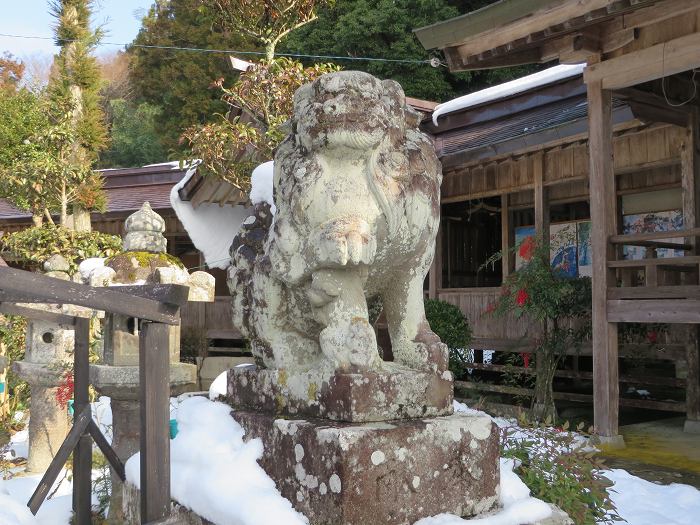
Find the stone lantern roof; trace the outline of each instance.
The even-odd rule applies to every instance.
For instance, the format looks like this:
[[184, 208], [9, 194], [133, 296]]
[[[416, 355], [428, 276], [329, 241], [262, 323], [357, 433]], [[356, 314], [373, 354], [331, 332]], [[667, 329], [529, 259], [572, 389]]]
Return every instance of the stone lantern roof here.
[[167, 241], [163, 233], [165, 230], [165, 220], [153, 210], [147, 200], [139, 210], [131, 215], [126, 219], [125, 226], [126, 234], [124, 238], [123, 247], [124, 251], [144, 251], [154, 253], [162, 253], [166, 251]]

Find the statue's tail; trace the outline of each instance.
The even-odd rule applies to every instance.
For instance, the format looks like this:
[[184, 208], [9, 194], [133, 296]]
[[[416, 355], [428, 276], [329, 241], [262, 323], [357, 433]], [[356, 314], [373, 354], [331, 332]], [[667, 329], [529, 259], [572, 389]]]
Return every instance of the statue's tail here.
[[270, 205], [266, 203], [258, 203], [253, 208], [253, 212], [242, 224], [230, 247], [231, 265], [228, 270], [228, 284], [232, 299], [233, 324], [245, 336], [249, 338], [254, 337], [250, 321], [250, 307], [253, 303], [254, 286], [253, 273], [264, 253], [264, 247], [272, 222], [273, 216], [270, 209]]

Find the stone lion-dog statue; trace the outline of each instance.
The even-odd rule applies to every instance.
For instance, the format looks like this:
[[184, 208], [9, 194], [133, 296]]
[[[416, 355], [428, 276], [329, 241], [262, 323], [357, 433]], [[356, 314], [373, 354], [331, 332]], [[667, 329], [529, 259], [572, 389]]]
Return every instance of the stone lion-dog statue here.
[[281, 144], [274, 157], [274, 216], [268, 203], [257, 204], [231, 245], [232, 264], [229, 269], [229, 285], [233, 300], [234, 325], [250, 339], [255, 360], [269, 369], [301, 370], [325, 366], [337, 371], [378, 370], [383, 366], [373, 329], [368, 320], [367, 298], [380, 297], [386, 316], [394, 361], [410, 369], [443, 373], [447, 368], [447, 350], [425, 321], [423, 282], [433, 259], [440, 212], [441, 167], [429, 138], [418, 130], [419, 115], [407, 106], [402, 88], [396, 81], [378, 79], [364, 72], [344, 71], [325, 75], [296, 90], [291, 132]]

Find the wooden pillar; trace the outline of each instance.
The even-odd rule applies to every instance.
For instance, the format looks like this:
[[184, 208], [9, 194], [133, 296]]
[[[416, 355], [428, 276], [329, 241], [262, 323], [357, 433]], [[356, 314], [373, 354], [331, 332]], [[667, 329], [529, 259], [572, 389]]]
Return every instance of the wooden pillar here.
[[544, 186], [544, 153], [540, 151], [533, 155], [534, 194], [535, 227], [536, 233], [543, 243], [548, 244], [549, 240], [550, 211], [547, 187]]
[[[92, 464], [92, 440], [85, 424], [77, 440], [77, 444], [73, 452], [73, 510], [75, 514], [77, 525], [87, 525], [91, 524]], [[79, 426], [83, 412], [89, 407], [89, 357], [90, 335], [90, 319], [81, 317], [76, 319], [75, 332], [74, 359], [74, 426]]]
[[617, 324], [607, 321], [607, 289], [616, 285], [614, 272], [608, 268], [607, 263], [613, 254], [608, 238], [617, 232], [617, 207], [616, 188], [613, 163], [612, 106], [611, 91], [602, 89], [602, 81], [594, 81], [587, 84], [589, 129], [589, 169], [592, 257], [592, 311], [594, 418], [595, 432], [606, 442], [620, 442], [618, 434], [619, 389]]
[[514, 270], [514, 255], [511, 251], [514, 244], [513, 231], [510, 222], [509, 197], [508, 193], [501, 195], [501, 227], [502, 281], [505, 282], [507, 278]]
[[[694, 108], [681, 148], [681, 167], [684, 228], [696, 228], [700, 222], [700, 121], [697, 108]], [[686, 391], [686, 418], [685, 427], [686, 431], [700, 433], [700, 327], [693, 324], [690, 328], [689, 343], [687, 350], [687, 365], [688, 369]], [[700, 251], [698, 244], [699, 238], [689, 238], [685, 241], [694, 245], [693, 255], [697, 255]], [[694, 277], [700, 280], [700, 275]]]
[[440, 225], [437, 233], [435, 245], [435, 251], [433, 261], [429, 271], [428, 279], [429, 281], [429, 298], [433, 299], [438, 298], [438, 291], [442, 286], [442, 237], [443, 231], [442, 224], [442, 220], [440, 220]]
[[169, 389], [169, 334], [167, 325], [158, 323], [144, 322], [140, 334], [139, 356], [140, 406], [140, 459], [141, 523], [155, 522], [170, 515], [170, 484]]

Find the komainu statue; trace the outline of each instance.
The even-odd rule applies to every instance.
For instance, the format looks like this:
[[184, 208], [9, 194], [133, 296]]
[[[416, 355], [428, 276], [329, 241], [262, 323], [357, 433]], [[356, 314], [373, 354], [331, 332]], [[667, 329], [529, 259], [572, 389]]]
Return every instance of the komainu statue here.
[[433, 257], [440, 210], [441, 167], [430, 140], [418, 130], [419, 115], [407, 106], [400, 84], [390, 80], [381, 81], [364, 72], [346, 71], [328, 74], [300, 88], [295, 95], [291, 133], [279, 147], [274, 160], [274, 216], [268, 204], [257, 204], [232, 244], [229, 284], [233, 299], [234, 324], [250, 339], [255, 357], [268, 369], [300, 370], [320, 369], [349, 372], [382, 370], [384, 366], [368, 316], [367, 298], [380, 297], [386, 314], [395, 366], [412, 370], [443, 374], [447, 367], [447, 351], [426, 323], [423, 302], [423, 283]]

